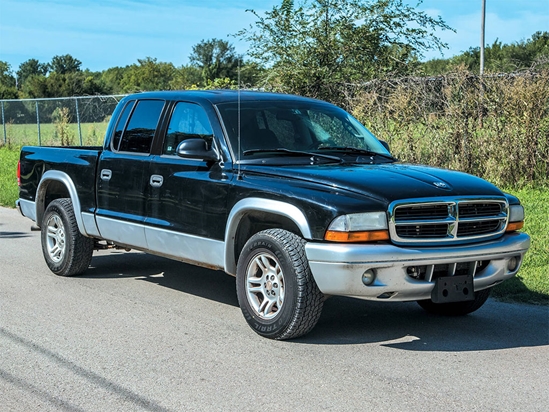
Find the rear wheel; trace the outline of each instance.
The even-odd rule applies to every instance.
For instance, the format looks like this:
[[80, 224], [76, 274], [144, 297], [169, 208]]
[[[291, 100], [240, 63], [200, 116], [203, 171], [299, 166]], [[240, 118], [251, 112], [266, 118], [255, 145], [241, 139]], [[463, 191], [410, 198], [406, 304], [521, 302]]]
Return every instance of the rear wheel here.
[[473, 312], [480, 308], [486, 301], [490, 294], [491, 290], [490, 288], [475, 292], [475, 296], [474, 300], [461, 302], [439, 303], [434, 303], [430, 300], [421, 300], [416, 302], [428, 312], [439, 315], [454, 316], [459, 316], [468, 314]]
[[83, 273], [90, 265], [93, 252], [94, 243], [93, 239], [83, 236], [80, 232], [78, 228], [71, 200], [67, 198], [53, 200], [48, 206], [44, 215], [41, 228], [41, 235], [42, 249], [45, 260], [50, 270], [54, 273], [61, 276], [68, 276], [77, 275]]
[[241, 253], [237, 267], [237, 296], [244, 317], [253, 330], [264, 337], [280, 340], [294, 338], [308, 333], [316, 324], [321, 314], [324, 296], [318, 288], [310, 270], [304, 249], [305, 241], [297, 235], [282, 229], [269, 229], [256, 234], [249, 239]]

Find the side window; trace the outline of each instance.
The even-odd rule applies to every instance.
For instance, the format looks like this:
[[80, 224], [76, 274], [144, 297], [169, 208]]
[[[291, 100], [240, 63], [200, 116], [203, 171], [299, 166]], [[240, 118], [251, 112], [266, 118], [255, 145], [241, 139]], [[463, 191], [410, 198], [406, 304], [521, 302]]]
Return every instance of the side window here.
[[130, 113], [134, 106], [135, 101], [129, 101], [126, 105], [122, 113], [121, 114], [116, 127], [112, 143], [112, 150], [118, 150], [119, 148], [120, 142], [123, 131]]
[[163, 154], [172, 155], [176, 154], [177, 147], [181, 141], [190, 138], [201, 138], [205, 140], [210, 148], [213, 137], [213, 132], [205, 110], [199, 105], [190, 103], [180, 102], [176, 104], [171, 118], [164, 143], [163, 148]]
[[151, 148], [152, 142], [162, 109], [164, 105], [164, 101], [158, 100], [143, 100], [138, 102], [136, 107], [132, 114], [127, 127], [122, 136], [119, 149], [120, 151], [140, 153], [149, 153]]

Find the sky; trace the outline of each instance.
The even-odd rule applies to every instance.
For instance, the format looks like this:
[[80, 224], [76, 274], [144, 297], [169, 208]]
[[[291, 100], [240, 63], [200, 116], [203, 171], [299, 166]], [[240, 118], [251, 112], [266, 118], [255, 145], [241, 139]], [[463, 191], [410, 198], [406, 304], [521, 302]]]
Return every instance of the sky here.
[[[0, 0], [0, 60], [9, 62], [14, 72], [26, 60], [34, 58], [43, 63], [49, 62], [53, 56], [69, 54], [81, 61], [83, 70], [101, 71], [116, 66], [126, 66], [146, 57], [150, 57], [179, 66], [187, 64], [193, 46], [202, 40], [216, 38], [225, 39], [234, 45], [238, 53], [245, 55], [248, 45], [232, 35], [253, 23], [257, 18], [246, 9], [253, 9], [260, 14], [276, 5], [280, 5], [283, 0]], [[549, 31], [549, 0], [486, 0], [486, 44], [491, 44], [497, 39], [505, 44], [526, 40], [537, 31]], [[453, 56], [480, 44], [481, 6], [483, 0], [425, 0], [417, 8], [434, 17], [439, 16], [457, 32], [441, 31], [436, 33], [449, 47], [442, 56], [436, 51], [427, 53], [424, 59]], [[403, 0], [414, 7], [419, 0]]]

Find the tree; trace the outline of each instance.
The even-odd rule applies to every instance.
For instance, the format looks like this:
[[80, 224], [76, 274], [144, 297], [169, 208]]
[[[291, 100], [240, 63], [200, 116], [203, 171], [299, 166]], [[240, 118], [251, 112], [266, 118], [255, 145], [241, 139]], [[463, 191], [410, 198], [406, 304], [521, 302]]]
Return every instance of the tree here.
[[0, 61], [0, 99], [13, 99], [17, 98], [16, 81], [10, 64], [4, 61]]
[[202, 79], [202, 75], [200, 69], [194, 66], [188, 65], [184, 65], [176, 69], [174, 76], [170, 84], [170, 89], [177, 90], [189, 89], [195, 87], [201, 83]]
[[101, 73], [101, 80], [105, 85], [109, 93], [117, 94], [122, 93], [123, 89], [121, 83], [127, 70], [129, 70], [129, 66], [121, 67], [116, 66], [106, 70]]
[[249, 55], [270, 69], [267, 73], [270, 83], [287, 91], [336, 101], [342, 98], [339, 92], [341, 83], [360, 82], [381, 76], [409, 74], [419, 64], [418, 59], [425, 51], [433, 49], [441, 50], [447, 46], [435, 35], [435, 29], [451, 30], [440, 17], [433, 18], [405, 4], [400, 0], [304, 0], [298, 8], [292, 0], [283, 0], [281, 6], [276, 6], [262, 16], [251, 10], [258, 20], [250, 28], [240, 31], [237, 36], [250, 43]]
[[198, 68], [202, 71], [202, 76], [205, 84], [208, 80], [213, 81], [218, 78], [229, 78], [233, 80], [237, 79], [238, 62], [243, 58], [236, 54], [234, 46], [225, 40], [215, 39], [203, 40], [193, 47], [189, 60], [191, 65]]
[[19, 69], [16, 73], [17, 79], [17, 85], [18, 89], [21, 89], [23, 85], [28, 78], [32, 76], [46, 76], [49, 70], [49, 65], [46, 63], [41, 63], [36, 59], [29, 59], [19, 65]]
[[53, 57], [50, 65], [51, 71], [59, 74], [63, 74], [77, 72], [81, 71], [82, 62], [68, 54], [65, 55], [61, 56], [58, 55]]
[[166, 90], [170, 89], [170, 84], [174, 78], [176, 70], [172, 63], [158, 62], [156, 58], [147, 57], [144, 59], [138, 59], [138, 63], [127, 67], [120, 82], [120, 85], [124, 92], [128, 92], [152, 90]]
[[[485, 47], [485, 66], [486, 70], [494, 72], [511, 72], [524, 69], [528, 69], [535, 66], [543, 65], [547, 66], [549, 62], [549, 32], [538, 32], [532, 35], [530, 39], [510, 44], [503, 44], [497, 38], [494, 43]], [[443, 74], [454, 70], [458, 67], [464, 67], [471, 72], [478, 73], [480, 66], [480, 47], [472, 47], [462, 53], [447, 59], [434, 59], [424, 63], [421, 70], [426, 74], [432, 75]]]

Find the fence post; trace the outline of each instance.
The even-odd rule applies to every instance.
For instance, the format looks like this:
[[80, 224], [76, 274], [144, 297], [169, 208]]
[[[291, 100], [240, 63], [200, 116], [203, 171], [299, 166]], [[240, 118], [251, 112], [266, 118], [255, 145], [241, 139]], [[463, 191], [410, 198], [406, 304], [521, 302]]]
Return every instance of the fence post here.
[[38, 139], [38, 145], [41, 146], [41, 138], [40, 127], [39, 108], [38, 101], [35, 102], [36, 110], [37, 123]]
[[77, 120], [79, 136], [80, 144], [81, 147], [83, 144], [82, 135], [80, 119], [79, 112], [78, 98], [75, 97], [75, 103]]
[[2, 100], [1, 105], [1, 111], [3, 128], [4, 144], [4, 146], [7, 142], [6, 126], [5, 122], [4, 103]]

